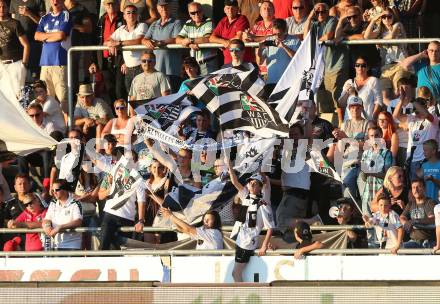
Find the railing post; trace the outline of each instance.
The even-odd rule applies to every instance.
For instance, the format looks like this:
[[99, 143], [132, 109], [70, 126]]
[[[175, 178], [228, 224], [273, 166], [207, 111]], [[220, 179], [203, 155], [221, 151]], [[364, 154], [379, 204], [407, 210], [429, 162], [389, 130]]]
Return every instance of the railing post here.
[[70, 48], [67, 53], [67, 76], [68, 98], [68, 126], [70, 130], [73, 129], [74, 125], [74, 96], [72, 80], [73, 79], [72, 62], [72, 54], [74, 50]]

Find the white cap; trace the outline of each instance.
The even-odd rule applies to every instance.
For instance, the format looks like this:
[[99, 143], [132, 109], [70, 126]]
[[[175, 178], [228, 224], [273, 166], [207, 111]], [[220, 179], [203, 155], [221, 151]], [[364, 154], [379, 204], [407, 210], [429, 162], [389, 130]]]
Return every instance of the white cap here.
[[363, 107], [363, 102], [361, 98], [357, 96], [352, 95], [352, 96], [349, 97], [347, 103], [347, 107], [349, 107], [353, 105], [359, 105]]

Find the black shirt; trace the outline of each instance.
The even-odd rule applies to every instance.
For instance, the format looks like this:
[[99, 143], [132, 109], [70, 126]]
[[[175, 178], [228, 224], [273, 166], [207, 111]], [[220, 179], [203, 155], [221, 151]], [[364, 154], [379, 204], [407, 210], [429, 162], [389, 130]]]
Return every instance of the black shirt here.
[[38, 16], [44, 15], [46, 13], [45, 6], [45, 1], [41, 0], [29, 0], [25, 1], [21, 0], [12, 0], [10, 7], [10, 12], [15, 15], [14, 19], [18, 20], [23, 28], [28, 40], [34, 40], [34, 35], [38, 24], [33, 21], [29, 17], [19, 14], [19, 6], [26, 6], [27, 8], [33, 15]]
[[19, 21], [13, 19], [9, 19], [4, 21], [0, 21], [0, 60], [12, 60], [16, 61], [22, 59], [23, 49], [18, 37], [24, 35], [24, 31]]

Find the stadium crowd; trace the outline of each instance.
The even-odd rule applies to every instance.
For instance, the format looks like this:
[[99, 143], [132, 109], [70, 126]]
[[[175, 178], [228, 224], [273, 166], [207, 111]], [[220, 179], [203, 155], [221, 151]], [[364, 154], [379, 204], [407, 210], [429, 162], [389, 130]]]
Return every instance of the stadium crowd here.
[[[178, 240], [175, 233], [142, 233], [143, 227], [152, 225], [157, 216], [169, 219], [179, 230], [197, 240], [197, 249], [223, 248], [221, 225], [238, 223], [236, 261], [233, 276], [239, 282], [244, 267], [256, 248], [262, 256], [270, 246], [271, 233], [278, 233], [283, 237], [293, 232], [302, 255], [323, 245], [313, 241], [309, 224], [365, 225], [373, 230], [348, 230], [349, 248], [384, 248], [396, 253], [399, 248], [440, 248], [440, 164], [439, 155], [440, 43], [436, 41], [420, 46], [413, 44], [379, 45], [346, 45], [339, 42], [346, 40], [440, 37], [440, 2], [432, 0], [341, 0], [337, 1], [287, 0], [225, 0], [222, 4], [224, 15], [220, 16], [219, 9], [197, 3], [173, 0], [121, 0], [103, 0], [99, 3], [76, 0], [10, 0], [0, 0], [0, 66], [18, 80], [24, 72], [27, 85], [17, 93], [23, 106], [36, 125], [59, 141], [65, 137], [71, 139], [70, 152], [56, 160], [54, 151], [44, 149], [20, 157], [7, 151], [4, 141], [0, 146], [2, 169], [0, 199], [0, 225], [9, 228], [43, 228], [44, 234], [29, 233], [25, 235], [0, 234], [3, 250], [44, 250], [110, 249], [119, 246], [117, 234], [151, 243], [164, 243]], [[257, 69], [265, 84], [265, 96], [269, 96], [309, 31], [316, 31], [319, 41], [335, 41], [325, 49], [323, 82], [316, 94], [314, 102], [302, 105], [309, 118], [290, 126], [289, 138], [294, 140], [291, 162], [295, 162], [299, 139], [333, 139], [334, 143], [322, 151], [323, 155], [332, 164], [338, 151], [344, 155], [341, 175], [343, 186], [332, 178], [310, 171], [307, 163], [299, 173], [281, 171], [281, 150], [275, 148], [272, 172], [256, 173], [243, 182], [237, 176], [229, 158], [217, 156], [212, 166], [207, 160], [207, 150], [197, 155], [187, 148], [164, 155], [158, 143], [150, 140], [134, 145], [139, 135], [133, 132], [134, 109], [158, 97], [180, 92], [191, 94], [190, 82], [221, 68]], [[231, 182], [238, 193], [226, 208], [207, 211], [197, 228], [185, 222], [164, 205], [165, 196], [182, 183], [205, 191], [207, 185], [219, 186], [227, 180]], [[131, 159], [144, 179], [122, 207], [106, 204], [114, 195], [112, 185], [118, 179], [129, 179], [128, 169], [114, 176], [110, 173], [91, 174], [85, 166], [71, 166], [76, 158], [87, 159], [82, 148], [91, 138], [104, 139], [96, 148], [101, 163], [111, 169], [128, 150], [133, 149]], [[218, 132], [217, 118], [195, 99], [194, 105], [201, 110], [180, 125], [175, 136], [188, 143], [209, 138], [222, 142], [228, 132]], [[106, 51], [74, 53], [74, 72], [73, 87], [77, 94], [73, 128], [67, 128], [67, 51], [69, 46], [106, 45]], [[67, 231], [80, 226], [103, 228], [100, 234], [84, 234]], [[341, 146], [346, 138], [356, 139], [361, 150]], [[250, 131], [234, 131], [233, 136], [246, 139], [253, 136]], [[146, 50], [122, 51], [121, 46], [144, 45]], [[119, 233], [117, 227], [134, 226], [135, 233]], [[206, 42], [222, 44], [221, 49], [199, 47]], [[262, 245], [256, 241], [263, 228], [267, 229]], [[193, 175], [192, 166], [201, 166], [200, 176]], [[257, 48], [246, 47], [245, 42], [258, 42]], [[164, 48], [170, 44], [180, 44], [183, 48]], [[433, 227], [435, 220], [439, 226], [437, 232]], [[332, 218], [328, 210], [335, 206]], [[34, 166], [41, 169], [35, 175]]]

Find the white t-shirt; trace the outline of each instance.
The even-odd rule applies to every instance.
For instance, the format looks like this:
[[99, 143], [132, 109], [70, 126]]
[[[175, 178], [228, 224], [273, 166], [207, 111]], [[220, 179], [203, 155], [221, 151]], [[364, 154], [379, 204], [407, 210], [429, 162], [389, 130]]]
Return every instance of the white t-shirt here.
[[212, 250], [223, 249], [223, 236], [220, 230], [216, 229], [207, 229], [204, 226], [196, 228], [196, 234], [195, 236], [191, 236], [193, 240], [194, 239], [197, 240], [197, 244], [196, 249], [199, 250], [199, 249]]
[[[396, 132], [398, 136], [399, 143], [399, 147], [407, 148], [408, 146], [408, 133], [407, 131], [402, 129], [403, 128], [397, 128]], [[389, 105], [387, 107], [387, 112], [393, 114], [394, 110], [401, 99], [397, 98], [390, 101]], [[408, 103], [407, 105], [402, 105], [401, 110], [402, 114], [409, 114], [413, 113], [414, 108], [412, 103]], [[395, 118], [394, 120], [397, 126], [400, 122], [396, 119]]]
[[[46, 118], [54, 124], [55, 129], [59, 131], [64, 132], [66, 128], [66, 126], [63, 114], [61, 108], [60, 104], [55, 98], [51, 96], [47, 96], [47, 98], [46, 102], [42, 105], [43, 109], [43, 112], [47, 113], [46, 114]], [[34, 100], [30, 103], [32, 104], [37, 103], [37, 102], [38, 101]]]
[[[383, 105], [383, 100], [379, 82], [378, 78], [374, 77], [369, 77], [363, 87], [359, 89], [356, 84], [352, 79], [348, 79], [345, 83], [344, 86], [349, 83], [356, 89], [358, 93], [358, 97], [362, 98], [364, 111], [368, 117], [363, 117], [368, 120], [373, 120], [373, 116], [374, 108], [375, 104]], [[345, 113], [344, 122], [351, 118], [350, 111], [347, 106]], [[346, 94], [346, 92], [342, 92], [342, 94]]]
[[440, 226], [440, 204], [436, 204], [438, 205], [435, 205], [434, 209], [435, 223], [435, 227]]
[[[272, 211], [269, 201], [270, 201], [270, 188], [269, 191], [269, 200], [266, 200], [267, 194], [263, 193], [263, 200], [266, 201], [267, 205], [261, 205], [257, 210], [257, 205], [252, 203], [253, 199], [248, 197], [249, 192], [246, 186], [243, 190], [238, 193], [243, 205], [249, 206], [247, 212], [246, 217], [246, 221], [239, 226], [241, 226], [236, 240], [236, 244], [243, 249], [250, 250], [255, 250], [258, 246], [258, 237], [263, 228], [275, 228]], [[256, 222], [255, 227], [249, 227], [249, 221], [252, 217]]]
[[[143, 38], [147, 32], [148, 28], [148, 25], [144, 23], [138, 23], [136, 27], [132, 32], [128, 32], [126, 25], [120, 27], [111, 35], [111, 39], [118, 41], [132, 40], [141, 37]], [[142, 55], [143, 51], [123, 51], [123, 58], [125, 63], [127, 67], [133, 67], [137, 66], [141, 64], [141, 60], [140, 59]]]
[[[310, 190], [311, 181], [310, 178], [310, 172], [308, 164], [304, 160], [304, 165], [300, 171], [293, 173], [288, 173], [282, 170], [281, 177], [281, 183], [282, 187], [297, 188], [308, 190]], [[291, 170], [294, 170], [295, 166], [296, 156], [292, 154], [292, 159], [290, 165]]]
[[386, 242], [385, 248], [388, 249], [394, 248], [397, 244], [397, 229], [402, 227], [399, 216], [397, 213], [391, 210], [387, 216], [382, 216], [379, 211], [375, 212], [372, 216], [373, 220], [372, 220], [376, 234], [377, 239], [379, 243]]
[[408, 129], [408, 136], [407, 159], [411, 153], [411, 147], [416, 146], [412, 161], [421, 161], [425, 158], [423, 151], [423, 143], [430, 139], [437, 139], [437, 134], [439, 127], [439, 122], [438, 118], [432, 114], [433, 120], [431, 123], [428, 119], [420, 119], [413, 115], [407, 115]]
[[[72, 194], [69, 194], [69, 197], [66, 203], [63, 205], [58, 201], [52, 201], [49, 206], [48, 210], [45, 217], [46, 220], [50, 220], [52, 223], [52, 227], [55, 228], [61, 225], [69, 223], [75, 220], [83, 218], [82, 211], [81, 203], [73, 199]], [[54, 238], [54, 244], [55, 248], [63, 248], [80, 249], [82, 244], [82, 234], [77, 232], [63, 232], [57, 234]]]

